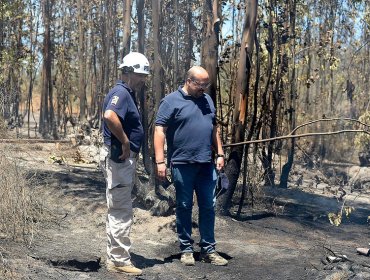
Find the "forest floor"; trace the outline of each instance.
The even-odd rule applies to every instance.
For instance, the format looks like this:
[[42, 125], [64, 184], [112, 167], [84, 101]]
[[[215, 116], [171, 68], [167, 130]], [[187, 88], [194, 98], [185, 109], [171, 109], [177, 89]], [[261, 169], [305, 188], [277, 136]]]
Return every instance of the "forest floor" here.
[[[134, 277], [108, 272], [105, 267], [106, 253], [105, 221], [106, 215], [105, 186], [102, 173], [98, 169], [89, 146], [73, 146], [69, 144], [44, 143], [40, 144], [20, 143], [0, 143], [0, 149], [9, 155], [38, 179], [37, 192], [51, 216], [34, 237], [30, 246], [26, 246], [21, 242], [14, 242], [0, 236], [0, 278], [7, 279], [140, 279], [207, 279], [211, 280], [252, 279], [370, 279], [370, 258], [356, 254], [356, 247], [368, 247], [369, 237], [369, 226], [367, 220], [370, 212], [369, 195], [347, 191], [346, 204], [355, 207], [355, 211], [337, 227], [330, 224], [328, 218], [328, 212], [339, 212], [344, 201], [338, 200], [337, 193], [318, 186], [314, 187], [309, 170], [300, 169], [304, 175], [302, 184], [287, 189], [273, 188], [265, 188], [258, 210], [251, 210], [246, 206], [239, 217], [217, 217], [216, 224], [217, 251], [229, 261], [228, 266], [219, 267], [199, 262], [199, 247], [195, 255], [196, 263], [193, 267], [184, 267], [179, 260], [178, 244], [175, 231], [175, 216], [159, 217], [153, 216], [134, 198], [134, 222], [131, 233], [132, 241], [132, 261], [143, 270], [143, 275]], [[194, 220], [194, 233], [195, 241], [199, 239], [196, 220]], [[77, 155], [86, 162], [77, 164], [72, 161]], [[327, 256], [340, 256], [331, 263], [327, 261]]]

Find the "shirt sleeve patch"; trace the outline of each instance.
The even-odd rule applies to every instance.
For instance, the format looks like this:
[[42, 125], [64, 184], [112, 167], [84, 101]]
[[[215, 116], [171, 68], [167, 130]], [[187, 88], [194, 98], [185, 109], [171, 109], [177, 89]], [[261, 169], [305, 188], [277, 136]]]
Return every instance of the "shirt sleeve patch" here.
[[119, 99], [119, 97], [117, 96], [113, 96], [112, 98], [111, 105], [117, 105], [117, 103]]

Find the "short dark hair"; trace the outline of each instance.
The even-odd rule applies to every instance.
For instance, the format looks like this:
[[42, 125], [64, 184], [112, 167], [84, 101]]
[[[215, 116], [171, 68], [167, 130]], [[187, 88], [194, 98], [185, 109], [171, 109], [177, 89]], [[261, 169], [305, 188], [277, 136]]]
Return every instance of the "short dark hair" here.
[[134, 72], [134, 68], [131, 66], [125, 66], [121, 68], [122, 74], [126, 74], [132, 72]]

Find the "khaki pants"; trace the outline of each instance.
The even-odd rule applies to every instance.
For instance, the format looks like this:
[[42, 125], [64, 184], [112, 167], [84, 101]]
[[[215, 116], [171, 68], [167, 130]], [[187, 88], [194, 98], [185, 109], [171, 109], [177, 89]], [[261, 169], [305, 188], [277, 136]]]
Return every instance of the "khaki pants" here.
[[134, 180], [136, 161], [135, 155], [132, 153], [129, 159], [127, 159], [122, 163], [117, 163], [111, 160], [110, 159], [110, 146], [104, 145], [100, 152], [100, 166], [104, 174], [106, 182], [106, 195], [108, 211], [107, 212], [106, 226], [107, 242], [107, 260], [112, 262], [116, 265], [126, 265], [130, 264], [130, 254], [131, 242], [129, 238], [133, 217], [131, 194]]

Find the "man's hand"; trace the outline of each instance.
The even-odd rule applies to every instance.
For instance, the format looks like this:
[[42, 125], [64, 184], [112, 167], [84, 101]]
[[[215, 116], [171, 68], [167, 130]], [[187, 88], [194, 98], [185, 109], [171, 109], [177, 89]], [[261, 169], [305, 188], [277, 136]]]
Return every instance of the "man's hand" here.
[[221, 170], [223, 169], [224, 165], [224, 157], [221, 157], [219, 155], [216, 159], [216, 169], [220, 171]]
[[166, 177], [166, 167], [164, 153], [165, 136], [167, 128], [165, 127], [160, 126], [156, 126], [155, 128], [154, 135], [154, 146], [156, 163], [157, 171], [157, 176], [158, 180], [163, 181], [165, 181]]
[[217, 151], [216, 158], [216, 169], [220, 171], [223, 167], [224, 169], [224, 153], [222, 148], [222, 144], [219, 132], [219, 128], [215, 125], [213, 131], [212, 140], [213, 138], [213, 145], [216, 151]]
[[130, 143], [128, 138], [123, 129], [123, 127], [118, 116], [115, 112], [111, 110], [107, 110], [104, 114], [104, 120], [112, 134], [122, 143], [122, 155], [119, 156], [119, 159], [122, 160], [129, 158], [130, 154]]
[[123, 143], [122, 146], [122, 155], [119, 156], [120, 161], [121, 160], [124, 160], [128, 158], [129, 158], [130, 154], [130, 144], [128, 141], [127, 143]]
[[159, 163], [155, 164], [157, 165], [157, 178], [161, 181], [165, 181], [166, 175], [166, 165], [163, 161], [163, 163]]

